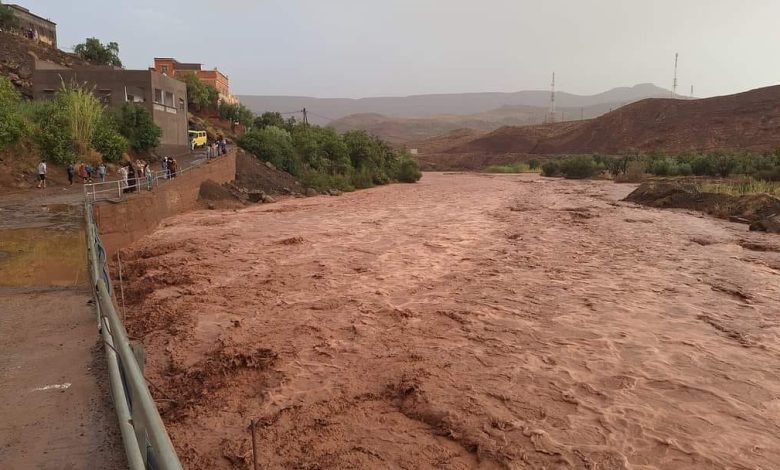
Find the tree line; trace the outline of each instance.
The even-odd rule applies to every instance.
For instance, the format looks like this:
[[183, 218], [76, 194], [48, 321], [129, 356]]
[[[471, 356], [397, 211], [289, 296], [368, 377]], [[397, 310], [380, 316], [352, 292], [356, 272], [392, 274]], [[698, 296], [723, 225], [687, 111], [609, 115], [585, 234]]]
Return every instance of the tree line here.
[[285, 119], [277, 112], [266, 112], [254, 119], [251, 128], [238, 139], [238, 145], [261, 159], [299, 178], [304, 185], [318, 189], [338, 188], [345, 191], [370, 187], [396, 181], [403, 182], [417, 182], [421, 176], [418, 163], [408, 152], [394, 148], [382, 140], [363, 131], [352, 131], [342, 134], [330, 128], [299, 122], [293, 117]]

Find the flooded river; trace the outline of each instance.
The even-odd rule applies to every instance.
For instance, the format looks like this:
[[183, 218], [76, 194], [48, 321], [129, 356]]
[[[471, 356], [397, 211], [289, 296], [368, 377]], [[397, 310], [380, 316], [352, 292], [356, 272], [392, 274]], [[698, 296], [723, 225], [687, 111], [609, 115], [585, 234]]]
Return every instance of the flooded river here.
[[201, 211], [169, 219], [163, 227], [123, 252], [129, 332], [145, 339], [148, 377], [174, 441], [188, 468], [251, 468], [250, 420], [256, 419], [257, 458], [261, 468], [534, 468], [647, 469], [778, 468], [780, 447], [780, 236], [748, 233], [746, 227], [683, 211], [661, 211], [619, 202], [633, 187], [598, 181], [578, 182], [518, 175], [426, 174], [419, 184], [389, 186], [333, 197], [295, 199], [233, 211]]

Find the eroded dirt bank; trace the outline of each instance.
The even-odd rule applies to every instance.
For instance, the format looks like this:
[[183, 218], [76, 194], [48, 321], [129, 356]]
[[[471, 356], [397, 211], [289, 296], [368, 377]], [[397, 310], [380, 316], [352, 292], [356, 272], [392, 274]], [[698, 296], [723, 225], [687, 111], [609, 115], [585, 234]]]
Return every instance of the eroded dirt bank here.
[[148, 374], [177, 448], [189, 468], [250, 468], [249, 420], [256, 417], [261, 468], [702, 468], [774, 468], [780, 460], [780, 237], [746, 232], [746, 227], [690, 213], [644, 208], [617, 201], [634, 188], [605, 182], [577, 182], [513, 176], [427, 174], [419, 184], [390, 186], [334, 197], [293, 200], [236, 211], [190, 213], [173, 219], [124, 253], [130, 335], [146, 338]]

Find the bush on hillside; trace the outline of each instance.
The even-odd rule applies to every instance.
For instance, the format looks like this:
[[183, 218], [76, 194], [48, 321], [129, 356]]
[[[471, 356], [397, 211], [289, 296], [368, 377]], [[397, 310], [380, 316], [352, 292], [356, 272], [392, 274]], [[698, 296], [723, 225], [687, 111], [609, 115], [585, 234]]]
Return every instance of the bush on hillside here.
[[63, 110], [59, 108], [55, 101], [43, 103], [33, 110], [36, 127], [33, 138], [40, 151], [42, 158], [60, 164], [75, 163], [77, 155], [73, 145], [73, 138], [67, 118]]
[[145, 109], [138, 105], [131, 103], [125, 103], [112, 117], [115, 122], [114, 128], [120, 132], [126, 139], [132, 149], [137, 152], [143, 152], [159, 146], [162, 133], [162, 129], [155, 123], [151, 114]]
[[0, 76], [0, 149], [18, 142], [25, 134], [29, 132], [27, 124], [23, 116], [19, 111], [19, 106], [21, 102], [21, 96], [17, 91], [12, 83], [5, 77]]
[[408, 153], [397, 150], [381, 140], [361, 131], [352, 131], [340, 136], [334, 129], [286, 121], [284, 125], [288, 130], [270, 124], [284, 122], [278, 113], [267, 113], [255, 119], [255, 127], [238, 139], [238, 145], [262, 160], [267, 161], [299, 178], [305, 186], [321, 190], [335, 188], [347, 191], [388, 183], [392, 181], [415, 182], [422, 176], [417, 162]]
[[254, 120], [254, 114], [242, 104], [232, 104], [223, 102], [219, 102], [217, 110], [220, 118], [248, 126], [252, 124]]
[[124, 136], [119, 133], [110, 120], [104, 119], [96, 128], [92, 136], [92, 147], [102, 155], [103, 159], [109, 162], [120, 162], [129, 145], [128, 141]]
[[187, 92], [188, 108], [192, 111], [196, 112], [209, 108], [214, 108], [218, 105], [219, 94], [216, 88], [203, 82], [193, 73], [186, 73], [184, 74], [179, 74], [176, 78], [186, 84]]
[[301, 176], [303, 169], [294, 151], [292, 139], [290, 133], [283, 129], [273, 126], [260, 129], [255, 129], [242, 135], [237, 142], [238, 145], [253, 154], [260, 159], [271, 163], [276, 167], [296, 176]]

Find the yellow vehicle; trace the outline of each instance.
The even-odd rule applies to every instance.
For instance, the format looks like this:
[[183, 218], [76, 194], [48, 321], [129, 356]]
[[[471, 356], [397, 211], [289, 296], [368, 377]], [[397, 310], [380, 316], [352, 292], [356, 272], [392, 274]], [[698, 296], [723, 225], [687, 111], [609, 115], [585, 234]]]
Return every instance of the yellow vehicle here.
[[188, 133], [192, 148], [204, 147], [207, 143], [207, 135], [205, 131], [201, 131], [189, 130]]

